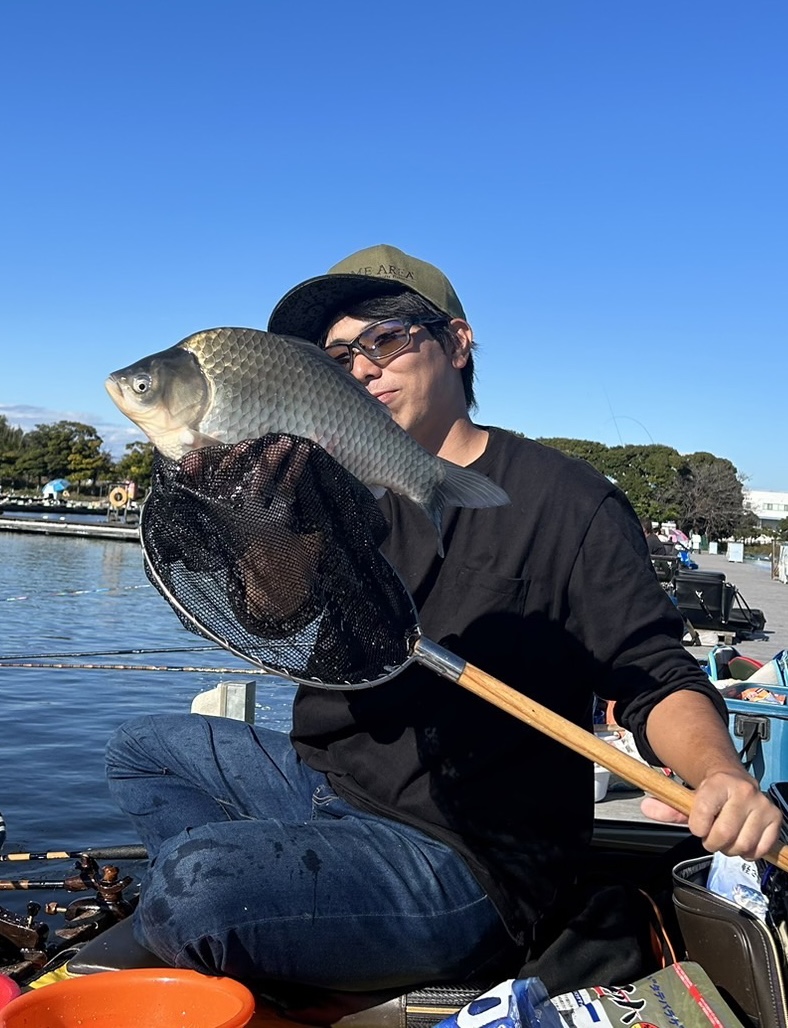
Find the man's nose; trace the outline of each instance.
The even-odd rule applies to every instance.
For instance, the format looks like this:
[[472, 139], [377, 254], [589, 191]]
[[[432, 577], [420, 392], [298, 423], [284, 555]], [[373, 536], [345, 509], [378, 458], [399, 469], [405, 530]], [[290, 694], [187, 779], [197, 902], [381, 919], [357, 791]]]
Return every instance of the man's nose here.
[[363, 382], [379, 377], [381, 370], [379, 364], [369, 358], [366, 354], [355, 351], [351, 351], [353, 358], [353, 362], [351, 368], [351, 373], [358, 381]]

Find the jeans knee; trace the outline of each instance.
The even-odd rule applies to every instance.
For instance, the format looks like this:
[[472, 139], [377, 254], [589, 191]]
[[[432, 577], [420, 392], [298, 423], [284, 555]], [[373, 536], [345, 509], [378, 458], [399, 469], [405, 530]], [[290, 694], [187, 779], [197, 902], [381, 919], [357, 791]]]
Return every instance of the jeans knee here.
[[[235, 909], [243, 904], [245, 865], [210, 837], [210, 825], [202, 829], [186, 830], [164, 844], [146, 879], [135, 915], [135, 927], [139, 940], [160, 957], [172, 963], [196, 966], [194, 956], [188, 956], [202, 938], [224, 930], [225, 924], [233, 922]], [[206, 966], [197, 968], [209, 972], [217, 969]]]
[[120, 724], [110, 736], [105, 747], [105, 761], [108, 767], [126, 764], [131, 745], [136, 735], [136, 727], [142, 718], [136, 718]]
[[184, 752], [189, 753], [204, 739], [198, 727], [200, 721], [190, 714], [176, 715], [141, 715], [122, 723], [111, 736], [105, 748], [105, 758], [109, 766], [115, 766], [135, 773], [157, 771]]
[[153, 719], [153, 715], [143, 715], [132, 719], [128, 720], [115, 729], [105, 746], [105, 763], [110, 777], [114, 770], [127, 769], [137, 765], [140, 752], [139, 739], [145, 735], [145, 728]]

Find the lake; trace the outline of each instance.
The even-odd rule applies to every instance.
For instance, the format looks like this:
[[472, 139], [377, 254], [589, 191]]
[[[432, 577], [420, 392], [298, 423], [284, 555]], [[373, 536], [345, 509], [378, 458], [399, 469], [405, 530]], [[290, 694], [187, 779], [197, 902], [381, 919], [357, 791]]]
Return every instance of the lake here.
[[[103, 755], [105, 743], [116, 726], [136, 714], [188, 711], [194, 694], [213, 687], [223, 677], [219, 669], [246, 670], [257, 683], [257, 722], [284, 731], [289, 730], [293, 687], [272, 676], [258, 676], [249, 665], [184, 628], [173, 611], [145, 577], [140, 549], [136, 543], [0, 532], [0, 657], [43, 663], [115, 664], [130, 668], [153, 665], [217, 669], [198, 673], [173, 671], [58, 669], [21, 669], [0, 665], [1, 748], [4, 772], [0, 795], [0, 809], [8, 825], [4, 852], [61, 849], [70, 850], [137, 842], [129, 824], [110, 799], [104, 778]], [[0, 877], [60, 878], [71, 868], [41, 863], [3, 863]], [[0, 892], [0, 904], [19, 911], [28, 899], [49, 900], [48, 894]], [[86, 654], [66, 661], [41, 654]], [[137, 654], [122, 653], [134, 649], [149, 651]], [[63, 893], [52, 896], [63, 902]]]

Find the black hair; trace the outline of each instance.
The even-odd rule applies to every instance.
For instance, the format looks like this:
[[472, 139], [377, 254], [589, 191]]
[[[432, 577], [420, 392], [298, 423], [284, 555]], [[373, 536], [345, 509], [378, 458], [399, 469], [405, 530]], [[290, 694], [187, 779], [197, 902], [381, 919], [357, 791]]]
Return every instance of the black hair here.
[[[365, 320], [376, 320], [390, 317], [413, 318], [437, 317], [444, 319], [441, 323], [425, 326], [425, 330], [437, 340], [445, 352], [449, 353], [453, 350], [455, 343], [454, 333], [449, 324], [450, 318], [429, 301], [410, 291], [404, 290], [399, 293], [368, 298], [349, 305], [340, 310], [335, 311], [324, 325], [320, 335], [320, 346], [324, 344], [328, 329], [343, 316]], [[475, 375], [473, 353], [476, 344], [472, 343], [467, 362], [461, 370], [461, 375], [464, 391], [466, 407], [470, 412], [477, 407], [474, 386]]]

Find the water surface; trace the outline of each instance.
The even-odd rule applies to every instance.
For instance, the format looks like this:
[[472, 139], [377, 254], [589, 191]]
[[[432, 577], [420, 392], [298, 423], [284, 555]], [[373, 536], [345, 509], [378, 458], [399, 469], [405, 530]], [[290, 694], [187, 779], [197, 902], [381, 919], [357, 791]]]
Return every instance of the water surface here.
[[[103, 671], [74, 668], [33, 670], [4, 667], [0, 661], [0, 749], [4, 771], [0, 786], [0, 807], [8, 826], [4, 851], [76, 849], [138, 841], [110, 798], [104, 781], [103, 750], [112, 729], [134, 714], [188, 711], [193, 695], [231, 677], [215, 671], [196, 673], [121, 670]], [[16, 533], [0, 533], [0, 656], [64, 663], [64, 659], [39, 657], [51, 653], [89, 654], [114, 650], [118, 655], [73, 657], [68, 663], [187, 666], [252, 671], [244, 662], [217, 648], [184, 628], [167, 603], [148, 582], [143, 570], [141, 552], [136, 543]], [[289, 729], [293, 688], [277, 678], [252, 676], [257, 682], [257, 721], [281, 730]], [[0, 863], [0, 878], [52, 877], [52, 865]], [[19, 909], [23, 894], [2, 891], [0, 905]], [[187, 652], [130, 654], [118, 652], [131, 649], [164, 650], [180, 647]]]

